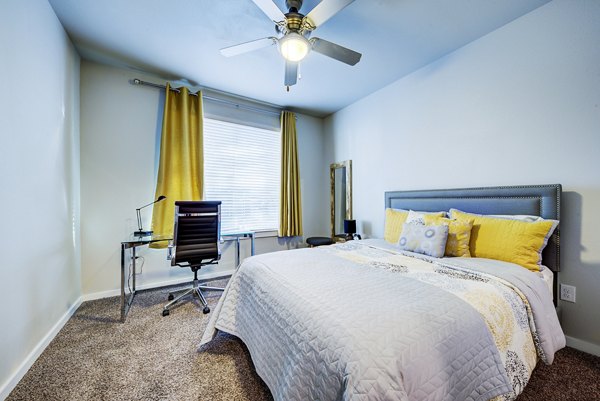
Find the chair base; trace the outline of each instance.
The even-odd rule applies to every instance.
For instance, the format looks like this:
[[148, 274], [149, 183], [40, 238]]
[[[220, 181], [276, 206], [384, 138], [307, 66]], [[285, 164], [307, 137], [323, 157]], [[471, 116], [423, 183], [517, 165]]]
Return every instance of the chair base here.
[[171, 301], [163, 307], [162, 315], [167, 317], [170, 313], [170, 310], [181, 300], [187, 296], [196, 297], [199, 299], [203, 306], [203, 313], [206, 314], [210, 312], [207, 302], [202, 292], [203, 291], [223, 291], [224, 288], [208, 286], [204, 285], [199, 285], [198, 279], [194, 279], [192, 286], [182, 290], [178, 291], [179, 293], [176, 297], [174, 294], [176, 293], [169, 293], [168, 299]]

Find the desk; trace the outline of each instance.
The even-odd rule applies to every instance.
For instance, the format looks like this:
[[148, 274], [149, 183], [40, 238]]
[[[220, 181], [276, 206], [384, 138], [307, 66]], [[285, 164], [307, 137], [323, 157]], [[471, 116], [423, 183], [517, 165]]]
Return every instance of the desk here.
[[251, 231], [238, 231], [240, 232], [235, 232], [221, 233], [221, 241], [236, 241], [236, 270], [240, 264], [240, 240], [243, 238], [250, 238], [251, 242], [251, 256], [255, 255], [255, 232]]
[[[124, 322], [131, 306], [136, 293], [136, 247], [143, 246], [162, 241], [171, 241], [173, 236], [166, 236], [153, 235], [149, 236], [133, 236], [121, 243], [121, 321]], [[228, 241], [236, 241], [236, 269], [240, 266], [240, 240], [243, 238], [250, 238], [251, 242], [251, 255], [255, 254], [255, 233], [251, 231], [240, 231], [242, 232], [221, 233], [221, 242]], [[131, 265], [129, 268], [125, 256], [127, 249], [131, 249]], [[211, 278], [211, 281], [230, 277], [230, 273], [225, 275]], [[131, 276], [131, 283], [128, 282]], [[125, 289], [129, 290], [128, 294]]]

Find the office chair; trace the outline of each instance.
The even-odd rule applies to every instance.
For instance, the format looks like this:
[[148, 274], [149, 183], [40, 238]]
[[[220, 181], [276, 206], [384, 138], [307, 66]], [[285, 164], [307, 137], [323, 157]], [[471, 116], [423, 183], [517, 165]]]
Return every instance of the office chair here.
[[172, 245], [171, 266], [189, 267], [194, 273], [193, 285], [175, 297], [171, 292], [168, 298], [170, 302], [164, 306], [162, 315], [167, 316], [174, 305], [188, 295], [197, 296], [204, 307], [202, 313], [207, 314], [210, 310], [202, 292], [204, 290], [212, 290], [223, 291], [223, 288], [199, 285], [197, 275], [198, 270], [203, 266], [217, 263], [221, 256], [219, 247], [220, 237], [220, 216], [221, 201], [175, 201], [174, 237]]

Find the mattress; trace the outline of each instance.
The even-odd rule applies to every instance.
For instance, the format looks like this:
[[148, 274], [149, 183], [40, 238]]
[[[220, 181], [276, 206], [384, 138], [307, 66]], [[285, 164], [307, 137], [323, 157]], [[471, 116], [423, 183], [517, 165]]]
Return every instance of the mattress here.
[[457, 399], [465, 400], [514, 399], [521, 392], [538, 360], [551, 363], [555, 351], [564, 346], [564, 336], [558, 323], [550, 294], [538, 276], [516, 265], [488, 262], [478, 264], [476, 258], [436, 259], [400, 251], [381, 240], [365, 240], [323, 247], [266, 254], [248, 258], [232, 278], [212, 315], [201, 344], [208, 343], [219, 329], [237, 336], [247, 345], [258, 373], [269, 387], [276, 400], [404, 400], [411, 399], [434, 400]]

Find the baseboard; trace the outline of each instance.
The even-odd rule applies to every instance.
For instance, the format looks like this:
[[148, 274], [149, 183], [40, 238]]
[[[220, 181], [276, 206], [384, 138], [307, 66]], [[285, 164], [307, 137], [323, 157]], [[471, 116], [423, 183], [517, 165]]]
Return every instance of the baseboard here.
[[600, 345], [592, 343], [569, 336], [565, 336], [566, 338], [566, 342], [567, 346], [571, 347], [576, 349], [593, 355], [600, 356]]
[[0, 388], [0, 400], [6, 399], [10, 393], [15, 387], [54, 338], [73, 315], [83, 301], [81, 296], [75, 302], [65, 313], [59, 320], [50, 330], [38, 343], [21, 364], [17, 370]]
[[[136, 291], [164, 287], [174, 285], [183, 284], [191, 282], [191, 278], [187, 277], [168, 280], [136, 286]], [[120, 289], [111, 290], [87, 294], [82, 295], [82, 302], [117, 296], [121, 295]], [[216, 277], [220, 277], [226, 275], [231, 275], [235, 272], [235, 268], [230, 270], [216, 271], [203, 275], [199, 275], [199, 282], [211, 280]]]

